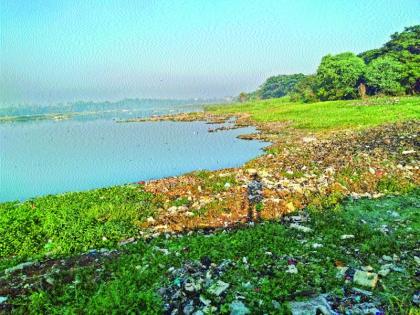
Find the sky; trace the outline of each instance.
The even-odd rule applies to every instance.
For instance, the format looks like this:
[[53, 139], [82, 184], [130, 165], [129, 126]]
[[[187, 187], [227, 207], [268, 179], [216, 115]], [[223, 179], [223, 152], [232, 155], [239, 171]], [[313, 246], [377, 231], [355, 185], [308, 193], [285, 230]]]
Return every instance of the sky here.
[[225, 0], [149, 0], [139, 1], [39, 0], [0, 0], [1, 27], [0, 32], [0, 106], [25, 103], [46, 104], [60, 102], [117, 100], [127, 98], [215, 98], [238, 95], [242, 91], [253, 91], [270, 75], [298, 73], [315, 73], [322, 55], [347, 51], [360, 52], [379, 47], [389, 39], [389, 35], [406, 27], [420, 23], [420, 1], [416, 0]]

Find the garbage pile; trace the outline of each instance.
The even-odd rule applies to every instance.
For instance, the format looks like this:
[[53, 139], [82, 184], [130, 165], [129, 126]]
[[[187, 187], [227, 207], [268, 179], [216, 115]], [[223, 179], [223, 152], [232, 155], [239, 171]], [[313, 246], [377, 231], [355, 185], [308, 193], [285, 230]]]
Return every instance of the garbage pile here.
[[[165, 314], [176, 315], [176, 314], [197, 315], [211, 313], [218, 313], [221, 303], [224, 299], [230, 284], [223, 281], [219, 278], [232, 266], [231, 260], [224, 260], [218, 265], [212, 262], [209, 257], [202, 257], [200, 261], [189, 262], [177, 269], [173, 267], [168, 270], [170, 277], [171, 284], [167, 287], [159, 289], [159, 292], [164, 301], [164, 306]], [[237, 303], [233, 307], [240, 308], [244, 311], [240, 314], [247, 314], [247, 310], [244, 305]]]

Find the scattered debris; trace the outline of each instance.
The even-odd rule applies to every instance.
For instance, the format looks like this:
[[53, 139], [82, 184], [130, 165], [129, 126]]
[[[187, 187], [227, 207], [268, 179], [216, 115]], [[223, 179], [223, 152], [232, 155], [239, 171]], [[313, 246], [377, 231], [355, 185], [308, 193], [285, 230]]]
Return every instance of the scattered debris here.
[[250, 314], [250, 310], [246, 307], [244, 303], [240, 301], [235, 301], [230, 304], [231, 315], [241, 315]]
[[356, 271], [353, 278], [354, 283], [361, 285], [366, 287], [375, 288], [378, 281], [378, 274], [370, 272], [360, 271], [362, 270], [356, 270]]
[[[173, 268], [170, 272], [171, 285], [165, 288], [161, 288], [159, 291], [164, 301], [165, 314], [199, 314], [199, 312], [206, 314], [210, 312], [215, 314], [220, 307], [220, 300], [225, 296], [226, 292], [231, 285], [219, 279], [224, 273], [233, 263], [229, 260], [223, 260], [219, 265], [213, 264], [208, 257], [202, 257], [200, 261], [189, 262], [185, 264], [180, 268]], [[241, 308], [237, 302], [231, 310], [235, 314], [246, 314], [239, 311], [245, 311], [245, 308]]]
[[314, 231], [311, 228], [307, 227], [304, 226], [299, 224], [293, 223], [291, 225], [290, 223], [290, 228], [296, 229], [302, 232], [307, 233]]
[[292, 315], [317, 315], [321, 314], [326, 315], [330, 315], [334, 314], [334, 313], [327, 301], [324, 295], [322, 295], [315, 298], [306, 301], [300, 302], [291, 302], [289, 303], [291, 310]]
[[353, 239], [356, 237], [353, 235], [341, 235], [340, 239], [342, 240]]

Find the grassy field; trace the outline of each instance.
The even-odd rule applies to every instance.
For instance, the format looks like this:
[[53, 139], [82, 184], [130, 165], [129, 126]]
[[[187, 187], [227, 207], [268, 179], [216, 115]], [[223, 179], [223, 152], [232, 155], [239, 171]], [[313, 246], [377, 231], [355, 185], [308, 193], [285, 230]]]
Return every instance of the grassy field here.
[[[44, 313], [106, 313], [110, 310], [116, 313], [143, 312], [150, 314], [158, 314], [162, 312], [163, 301], [157, 293], [160, 287], [177, 286], [178, 279], [170, 277], [170, 267], [178, 268], [189, 262], [198, 261], [204, 257], [217, 265], [226, 260], [233, 262], [220, 279], [230, 285], [226, 294], [216, 300], [205, 290], [200, 293], [220, 306], [218, 313], [229, 314], [229, 305], [239, 295], [243, 297], [244, 304], [254, 313], [279, 314], [287, 313], [288, 301], [303, 299], [308, 295], [329, 292], [342, 296], [350, 284], [345, 284], [343, 279], [337, 278], [337, 263], [358, 269], [369, 264], [377, 272], [381, 266], [381, 256], [397, 254], [398, 260], [395, 264], [398, 268], [382, 279], [376, 289], [372, 290], [374, 297], [380, 298], [390, 314], [407, 314], [412, 307], [410, 301], [416, 286], [415, 274], [416, 264], [412, 255], [420, 238], [419, 203], [419, 192], [415, 191], [407, 195], [371, 200], [347, 200], [341, 207], [320, 212], [310, 212], [310, 221], [304, 225], [310, 227], [313, 232], [305, 233], [275, 222], [267, 223], [226, 233], [216, 233], [211, 236], [197, 233], [179, 238], [160, 237], [149, 242], [140, 241], [136, 244], [126, 246], [118, 257], [107, 261], [101, 266], [86, 266], [48, 275], [55, 287], [36, 290], [28, 297], [14, 302], [23, 305], [22, 312]], [[288, 263], [291, 259], [296, 262], [298, 273], [287, 273]], [[340, 236], [346, 234], [355, 235], [354, 239], [341, 240]], [[385, 224], [391, 232], [385, 234], [382, 228]], [[315, 248], [314, 243], [323, 245]]]
[[284, 98], [254, 101], [245, 103], [237, 103], [230, 105], [209, 106], [205, 109], [211, 112], [223, 114], [230, 113], [249, 113], [253, 119], [259, 122], [275, 122], [279, 121], [290, 122], [294, 128], [305, 129], [313, 131], [319, 131], [336, 129], [357, 128], [362, 128], [374, 126], [389, 122], [393, 122], [420, 118], [420, 97], [380, 98], [371, 98], [364, 101], [360, 100], [344, 101], [333, 101], [308, 104], [298, 103], [291, 102], [287, 97]]

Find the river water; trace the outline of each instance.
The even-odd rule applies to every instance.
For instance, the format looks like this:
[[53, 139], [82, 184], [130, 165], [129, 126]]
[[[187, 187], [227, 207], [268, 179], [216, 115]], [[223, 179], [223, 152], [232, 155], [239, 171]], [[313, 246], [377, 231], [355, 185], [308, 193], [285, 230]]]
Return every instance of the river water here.
[[194, 170], [205, 169], [211, 170], [238, 166], [262, 153], [262, 149], [267, 143], [237, 139], [238, 135], [255, 131], [252, 127], [209, 133], [207, 129], [216, 127], [202, 122], [167, 122], [117, 123], [114, 119], [100, 117], [96, 119], [75, 119], [63, 121], [48, 120], [0, 124], [0, 201], [23, 200], [42, 195], [85, 190], [177, 175]]

